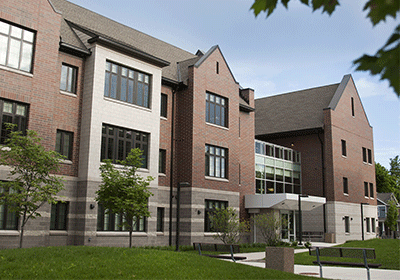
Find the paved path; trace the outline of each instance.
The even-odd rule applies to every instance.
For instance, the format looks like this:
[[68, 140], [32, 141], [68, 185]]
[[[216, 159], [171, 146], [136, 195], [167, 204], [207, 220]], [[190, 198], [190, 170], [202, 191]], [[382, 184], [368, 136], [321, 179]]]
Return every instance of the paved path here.
[[[323, 266], [322, 270], [324, 278], [332, 279], [355, 280], [367, 280], [367, 270], [364, 268], [338, 267]], [[258, 267], [265, 268], [265, 261], [263, 260], [265, 257], [265, 252], [256, 252], [254, 253], [245, 253], [235, 254], [235, 256], [245, 256], [247, 259], [243, 261], [237, 261], [237, 263]], [[371, 280], [391, 280], [400, 279], [400, 270], [374, 269], [370, 269]], [[294, 273], [302, 275], [314, 276], [319, 278], [319, 266], [305, 265], [294, 265]], [[329, 243], [321, 243], [313, 242], [313, 246], [319, 246], [324, 247], [333, 246], [339, 244]], [[294, 253], [298, 253], [308, 251], [308, 249], [296, 249]]]

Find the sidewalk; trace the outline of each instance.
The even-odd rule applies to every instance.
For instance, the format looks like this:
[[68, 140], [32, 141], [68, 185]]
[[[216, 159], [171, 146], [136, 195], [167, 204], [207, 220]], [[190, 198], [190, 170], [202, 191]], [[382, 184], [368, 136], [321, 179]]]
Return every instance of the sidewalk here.
[[[338, 267], [322, 266], [323, 278], [333, 279], [354, 280], [367, 280], [367, 270], [364, 268]], [[254, 253], [243, 253], [235, 254], [235, 256], [243, 256], [248, 259], [241, 261], [237, 261], [237, 263], [263, 268], [265, 268], [265, 252], [256, 252]], [[370, 269], [370, 275], [372, 280], [383, 280], [400, 279], [400, 270], [374, 269]], [[311, 276], [320, 277], [319, 272], [319, 266], [307, 265], [298, 265], [294, 264], [294, 272], [295, 274]], [[326, 247], [338, 245], [334, 243], [323, 243], [313, 242], [313, 246], [317, 246]], [[296, 249], [294, 253], [299, 253], [308, 251], [308, 249]]]

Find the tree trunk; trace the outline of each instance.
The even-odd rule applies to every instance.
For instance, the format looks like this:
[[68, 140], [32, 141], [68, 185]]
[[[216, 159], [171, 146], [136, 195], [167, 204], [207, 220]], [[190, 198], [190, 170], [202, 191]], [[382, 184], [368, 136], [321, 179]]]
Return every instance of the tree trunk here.
[[132, 248], [132, 231], [133, 231], [132, 227], [130, 227], [129, 234], [129, 248]]
[[19, 239], [19, 248], [22, 248], [23, 236], [24, 230], [24, 226], [21, 226], [21, 229]]

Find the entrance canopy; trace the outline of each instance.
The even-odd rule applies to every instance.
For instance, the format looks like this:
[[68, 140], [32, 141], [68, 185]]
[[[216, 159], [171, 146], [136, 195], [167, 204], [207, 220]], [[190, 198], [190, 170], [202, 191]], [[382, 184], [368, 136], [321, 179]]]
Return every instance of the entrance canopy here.
[[[280, 193], [278, 194], [267, 194], [245, 195], [245, 208], [249, 210], [250, 213], [255, 210], [251, 211], [251, 209], [261, 209], [270, 208], [282, 210], [299, 210], [299, 195], [290, 193]], [[309, 211], [321, 206], [326, 203], [326, 198], [322, 197], [313, 196], [301, 197], [301, 211]]]

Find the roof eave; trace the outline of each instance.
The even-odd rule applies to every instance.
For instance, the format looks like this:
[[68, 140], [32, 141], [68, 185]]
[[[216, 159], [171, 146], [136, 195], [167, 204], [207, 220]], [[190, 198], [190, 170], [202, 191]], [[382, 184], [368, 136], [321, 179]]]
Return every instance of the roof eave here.
[[64, 52], [79, 56], [80, 57], [90, 56], [91, 55], [91, 51], [89, 50], [80, 48], [70, 44], [64, 42], [60, 42], [59, 46], [59, 50]]
[[244, 104], [241, 104], [240, 102], [239, 107], [240, 111], [247, 112], [251, 112], [255, 111], [255, 108], [248, 106]]
[[96, 36], [89, 39], [87, 43], [96, 43], [127, 53], [136, 57], [142, 60], [151, 64], [159, 67], [162, 68], [166, 66], [169, 66], [171, 64], [169, 62], [151, 55], [142, 51], [133, 48], [112, 40], [101, 36]]

